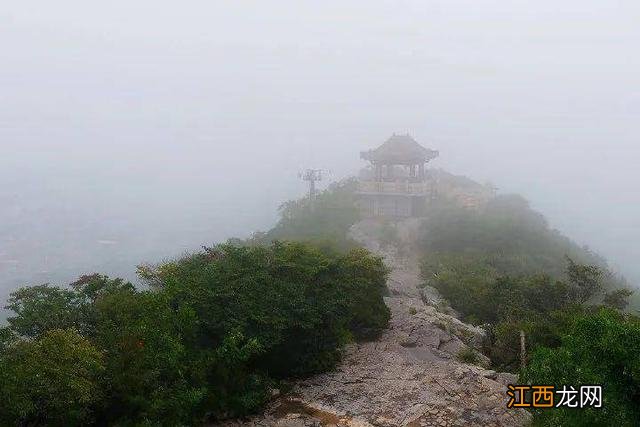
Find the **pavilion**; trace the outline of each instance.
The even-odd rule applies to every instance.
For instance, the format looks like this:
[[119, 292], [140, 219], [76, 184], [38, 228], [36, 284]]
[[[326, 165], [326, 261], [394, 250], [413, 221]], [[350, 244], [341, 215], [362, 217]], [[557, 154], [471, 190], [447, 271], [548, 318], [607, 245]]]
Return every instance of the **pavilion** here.
[[359, 206], [364, 217], [406, 217], [423, 216], [428, 200], [433, 197], [434, 185], [425, 168], [426, 164], [438, 156], [438, 152], [422, 146], [409, 135], [394, 135], [376, 149], [361, 152], [361, 158], [370, 162], [372, 169], [372, 173], [360, 179], [357, 193]]

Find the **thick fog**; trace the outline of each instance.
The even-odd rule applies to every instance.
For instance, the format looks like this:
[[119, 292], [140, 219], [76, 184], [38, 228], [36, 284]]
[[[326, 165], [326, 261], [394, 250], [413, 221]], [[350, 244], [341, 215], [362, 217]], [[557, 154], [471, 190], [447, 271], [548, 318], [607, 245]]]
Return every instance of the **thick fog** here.
[[307, 167], [328, 169], [333, 180], [354, 174], [361, 165], [358, 152], [380, 144], [394, 132], [410, 133], [423, 145], [441, 151], [433, 166], [494, 184], [503, 192], [521, 192], [563, 232], [600, 252], [631, 279], [640, 282], [640, 189], [640, 3], [632, 0], [511, 1], [465, 0], [429, 1], [173, 1], [13, 1], [4, 2], [0, 12], [0, 283], [0, 296], [19, 283], [69, 280], [82, 273], [97, 271], [133, 278], [136, 263], [154, 261], [234, 236], [243, 236], [274, 224], [279, 203], [305, 192], [297, 173]]

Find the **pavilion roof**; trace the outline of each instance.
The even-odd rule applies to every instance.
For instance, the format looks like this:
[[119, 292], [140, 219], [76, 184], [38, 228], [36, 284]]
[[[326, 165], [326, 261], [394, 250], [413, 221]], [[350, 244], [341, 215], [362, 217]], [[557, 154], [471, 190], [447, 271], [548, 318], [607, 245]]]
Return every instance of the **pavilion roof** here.
[[361, 152], [361, 158], [375, 163], [402, 164], [411, 164], [427, 162], [435, 158], [439, 155], [438, 151], [431, 150], [422, 146], [409, 135], [397, 135], [395, 134], [376, 149]]

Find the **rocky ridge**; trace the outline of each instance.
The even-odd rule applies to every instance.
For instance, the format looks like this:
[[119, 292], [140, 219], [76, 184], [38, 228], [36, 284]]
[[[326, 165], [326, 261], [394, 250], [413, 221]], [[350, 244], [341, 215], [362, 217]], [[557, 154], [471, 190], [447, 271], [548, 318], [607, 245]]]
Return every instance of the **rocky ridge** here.
[[[225, 426], [271, 426], [294, 427], [317, 426], [349, 426], [354, 427], [377, 426], [516, 426], [529, 424], [530, 418], [526, 412], [506, 408], [506, 385], [517, 380], [515, 376], [486, 369], [490, 361], [478, 352], [484, 335], [482, 329], [461, 322], [439, 297], [434, 289], [420, 289], [419, 265], [416, 259], [397, 249], [410, 247], [419, 227], [419, 220], [412, 219], [394, 224], [398, 242], [382, 245], [380, 228], [390, 226], [374, 220], [362, 221], [352, 227], [351, 236], [370, 250], [381, 255], [391, 270], [388, 282], [389, 296], [384, 299], [392, 314], [389, 327], [377, 341], [352, 344], [345, 349], [342, 362], [336, 370], [296, 382], [290, 392], [276, 398], [263, 414], [254, 418], [224, 423]], [[460, 360], [470, 358], [475, 359], [474, 364], [465, 363]]]

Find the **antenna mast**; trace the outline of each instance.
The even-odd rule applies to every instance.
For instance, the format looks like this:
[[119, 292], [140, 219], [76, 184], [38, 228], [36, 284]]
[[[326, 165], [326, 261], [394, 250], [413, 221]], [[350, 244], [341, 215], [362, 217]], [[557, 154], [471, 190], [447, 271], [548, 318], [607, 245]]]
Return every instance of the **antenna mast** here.
[[316, 196], [316, 182], [322, 181], [322, 170], [318, 169], [308, 169], [303, 173], [301, 174], [301, 178], [309, 183], [309, 204], [312, 210], [313, 209]]

